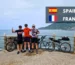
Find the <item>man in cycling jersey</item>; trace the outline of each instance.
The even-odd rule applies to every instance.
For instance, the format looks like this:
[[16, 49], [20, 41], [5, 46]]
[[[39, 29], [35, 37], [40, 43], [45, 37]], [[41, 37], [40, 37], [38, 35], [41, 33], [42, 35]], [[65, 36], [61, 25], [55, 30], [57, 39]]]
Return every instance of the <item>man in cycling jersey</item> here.
[[12, 33], [15, 33], [16, 31], [17, 35], [17, 50], [18, 50], [17, 54], [20, 54], [18, 53], [22, 52], [22, 45], [23, 41], [22, 32], [23, 34], [22, 26], [20, 25], [18, 30], [14, 30], [12, 27]]
[[35, 25], [32, 25], [31, 33], [32, 35], [32, 52], [34, 52], [34, 45], [36, 45], [36, 52], [38, 55], [38, 35], [36, 34], [40, 34], [39, 33], [38, 29], [35, 28]]
[[28, 49], [30, 53], [30, 41], [31, 37], [30, 39], [30, 33], [31, 29], [29, 27], [28, 29], [28, 24], [25, 24], [25, 27], [23, 31], [24, 31], [24, 52], [26, 52], [26, 42], [28, 45]]

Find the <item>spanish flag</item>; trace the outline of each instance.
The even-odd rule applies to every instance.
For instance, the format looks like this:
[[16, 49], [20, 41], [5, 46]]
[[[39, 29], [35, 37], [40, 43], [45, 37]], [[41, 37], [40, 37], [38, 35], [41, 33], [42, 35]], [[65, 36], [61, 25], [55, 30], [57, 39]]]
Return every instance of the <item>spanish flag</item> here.
[[50, 14], [56, 14], [58, 12], [57, 8], [51, 7], [53, 8], [49, 8], [48, 11]]

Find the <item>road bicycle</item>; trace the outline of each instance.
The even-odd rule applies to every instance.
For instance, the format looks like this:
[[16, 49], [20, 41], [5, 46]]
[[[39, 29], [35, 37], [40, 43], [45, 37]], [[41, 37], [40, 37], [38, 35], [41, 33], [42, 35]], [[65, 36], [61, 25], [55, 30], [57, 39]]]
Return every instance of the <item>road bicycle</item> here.
[[54, 38], [49, 38], [50, 41], [46, 42], [44, 45], [46, 48], [47, 46], [49, 50], [51, 46], [52, 48], [53, 46], [53, 50], [57, 50], [65, 52], [71, 52], [71, 50], [70, 39], [67, 37], [62, 38], [64, 37], [61, 38], [63, 39], [59, 39], [55, 40]]
[[7, 42], [5, 47], [8, 52], [10, 52], [16, 49], [17, 47], [17, 43], [16, 39], [12, 39], [11, 37], [7, 39]]

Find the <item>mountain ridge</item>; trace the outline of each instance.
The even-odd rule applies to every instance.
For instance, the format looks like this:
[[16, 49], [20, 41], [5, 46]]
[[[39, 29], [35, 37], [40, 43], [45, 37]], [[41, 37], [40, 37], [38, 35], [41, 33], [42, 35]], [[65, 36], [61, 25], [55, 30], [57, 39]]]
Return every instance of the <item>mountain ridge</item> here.
[[45, 27], [42, 27], [38, 28], [42, 30], [43, 29], [54, 29], [67, 30], [75, 30], [75, 23], [52, 23], [52, 24]]

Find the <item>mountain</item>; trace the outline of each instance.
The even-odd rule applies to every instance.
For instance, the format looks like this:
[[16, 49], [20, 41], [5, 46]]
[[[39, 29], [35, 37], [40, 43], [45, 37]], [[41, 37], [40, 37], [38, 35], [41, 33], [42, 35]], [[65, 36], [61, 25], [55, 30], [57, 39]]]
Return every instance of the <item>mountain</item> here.
[[69, 30], [75, 30], [75, 23], [54, 23], [50, 25], [47, 25], [49, 26], [38, 28], [41, 29], [56, 29]]

